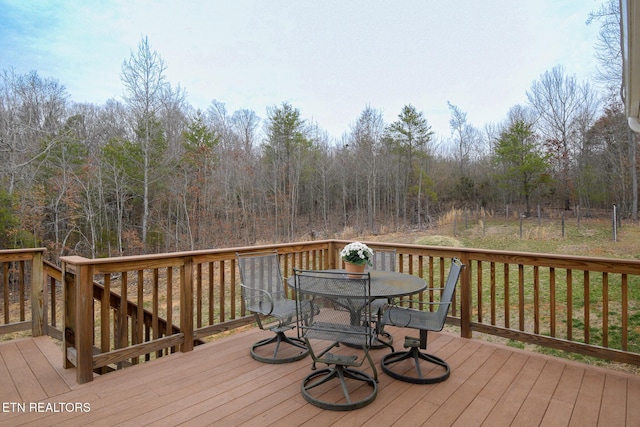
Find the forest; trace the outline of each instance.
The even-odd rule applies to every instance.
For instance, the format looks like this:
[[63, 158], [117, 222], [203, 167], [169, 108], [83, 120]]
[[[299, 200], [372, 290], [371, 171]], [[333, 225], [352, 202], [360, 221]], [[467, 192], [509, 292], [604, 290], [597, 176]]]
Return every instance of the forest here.
[[637, 221], [637, 137], [627, 126], [621, 90], [621, 57], [611, 41], [620, 36], [610, 24], [620, 18], [604, 8], [591, 19], [600, 20], [602, 46], [596, 47], [598, 59], [609, 67], [591, 82], [580, 82], [560, 65], [541, 74], [526, 92], [528, 103], [511, 107], [502, 123], [490, 123], [479, 129], [470, 124], [464, 110], [449, 102], [451, 136], [436, 136], [419, 107], [407, 102], [392, 123], [385, 123], [380, 109], [367, 105], [339, 140], [330, 139], [325, 131], [288, 101], [268, 107], [265, 119], [252, 110], [227, 111], [224, 103], [214, 99], [205, 111], [195, 109], [186, 102], [185, 90], [168, 82], [165, 62], [145, 36], [121, 67], [122, 97], [100, 105], [72, 102], [65, 86], [55, 79], [41, 77], [36, 70], [22, 75], [9, 68], [0, 72], [0, 248], [46, 246], [53, 257], [72, 254], [101, 257], [305, 240], [335, 236], [348, 227], [365, 234], [425, 228], [451, 208], [504, 212], [506, 206], [521, 215], [581, 209], [585, 211], [610, 208], [614, 203], [623, 215]]

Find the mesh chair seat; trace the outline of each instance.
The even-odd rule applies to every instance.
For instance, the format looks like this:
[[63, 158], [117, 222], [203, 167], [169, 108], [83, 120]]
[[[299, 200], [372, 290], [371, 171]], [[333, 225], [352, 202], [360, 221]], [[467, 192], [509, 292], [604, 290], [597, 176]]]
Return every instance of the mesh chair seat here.
[[446, 380], [450, 374], [450, 368], [447, 362], [437, 356], [421, 351], [427, 349], [427, 331], [441, 331], [444, 326], [461, 270], [464, 266], [458, 259], [453, 258], [445, 286], [442, 290], [440, 301], [436, 302], [410, 301], [419, 307], [430, 306], [437, 306], [437, 311], [428, 311], [394, 305], [383, 314], [382, 323], [391, 325], [419, 330], [420, 338], [406, 337], [404, 346], [410, 350], [393, 352], [383, 357], [381, 364], [383, 372], [399, 380], [417, 384], [428, 384], [440, 382]]
[[304, 337], [310, 340], [319, 339], [342, 343], [358, 347], [365, 347], [370, 345], [371, 337], [370, 339], [371, 329], [365, 326], [354, 325], [348, 327], [344, 327], [330, 323], [319, 322], [315, 322], [313, 329], [308, 329]]
[[[371, 324], [370, 289], [370, 276], [367, 272], [354, 280], [341, 273], [304, 270], [295, 269], [295, 288], [298, 306], [298, 334], [306, 343], [313, 361], [312, 372], [304, 378], [301, 389], [303, 396], [309, 403], [324, 409], [343, 411], [365, 407], [377, 397], [377, 371], [369, 353], [369, 349], [374, 336], [374, 329]], [[357, 368], [361, 367], [367, 359], [374, 375]], [[314, 308], [310, 312], [304, 313], [304, 304], [309, 304]], [[317, 363], [328, 365], [322, 369], [315, 369]], [[349, 348], [340, 344], [349, 344]]]
[[389, 307], [383, 316], [383, 323], [390, 324], [400, 327], [415, 329], [422, 329], [434, 331], [442, 330], [442, 320], [440, 315], [435, 311], [425, 311], [411, 310], [394, 306]]
[[[282, 276], [277, 251], [267, 252], [236, 254], [240, 274], [242, 294], [246, 309], [254, 314], [256, 322], [261, 329], [271, 330], [276, 336], [259, 341], [251, 346], [250, 353], [253, 358], [261, 362], [276, 364], [292, 362], [302, 359], [308, 355], [308, 349], [304, 341], [297, 337], [289, 337], [284, 333], [296, 327], [297, 303], [293, 300], [287, 299]], [[303, 310], [308, 310], [308, 306], [303, 306]]]
[[279, 299], [270, 300], [266, 303], [249, 305], [245, 305], [248, 311], [262, 314], [264, 316], [270, 316], [272, 317], [281, 324], [291, 324], [294, 320], [296, 305], [295, 301], [281, 298]]

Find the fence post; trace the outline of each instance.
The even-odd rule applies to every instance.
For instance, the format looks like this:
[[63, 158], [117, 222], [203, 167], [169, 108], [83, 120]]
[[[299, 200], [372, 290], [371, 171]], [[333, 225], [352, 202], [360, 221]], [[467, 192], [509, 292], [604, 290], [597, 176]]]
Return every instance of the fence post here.
[[618, 225], [617, 216], [617, 208], [616, 204], [613, 204], [613, 212], [612, 221], [613, 237], [613, 241], [617, 243], [617, 223]]
[[525, 214], [524, 213], [520, 213], [519, 218], [519, 228], [520, 240], [522, 240], [523, 236], [523, 222]]

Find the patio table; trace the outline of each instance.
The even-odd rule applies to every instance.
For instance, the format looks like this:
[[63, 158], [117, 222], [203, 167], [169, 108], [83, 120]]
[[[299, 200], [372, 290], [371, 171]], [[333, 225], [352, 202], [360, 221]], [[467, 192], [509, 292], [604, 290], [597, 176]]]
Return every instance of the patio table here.
[[[391, 271], [370, 270], [370, 297], [371, 301], [378, 299], [388, 299], [396, 297], [406, 296], [420, 292], [426, 289], [427, 285], [425, 280], [419, 277], [409, 274]], [[322, 297], [326, 297], [332, 300], [351, 312], [352, 321], [357, 322], [360, 316], [363, 306], [356, 307], [348, 300], [348, 296], [344, 295], [335, 295], [335, 291], [319, 288], [316, 286], [312, 289], [301, 288], [302, 292]], [[374, 349], [386, 347], [390, 347], [392, 345], [381, 340], [376, 336], [371, 346]], [[325, 272], [332, 273], [341, 273], [347, 274], [345, 270], [319, 270], [315, 272], [320, 273]], [[287, 283], [294, 288], [294, 277], [290, 277]], [[341, 304], [341, 299], [345, 299]]]
[[[390, 298], [411, 295], [423, 291], [427, 286], [425, 280], [416, 276], [404, 273], [390, 271], [370, 270], [371, 284], [371, 299]], [[321, 295], [332, 296], [327, 294], [326, 290], [314, 288], [315, 289], [302, 289], [303, 291], [317, 295]], [[324, 271], [329, 272], [342, 272], [346, 274], [346, 270], [318, 270], [318, 274]], [[289, 286], [294, 287], [294, 277], [288, 279]]]

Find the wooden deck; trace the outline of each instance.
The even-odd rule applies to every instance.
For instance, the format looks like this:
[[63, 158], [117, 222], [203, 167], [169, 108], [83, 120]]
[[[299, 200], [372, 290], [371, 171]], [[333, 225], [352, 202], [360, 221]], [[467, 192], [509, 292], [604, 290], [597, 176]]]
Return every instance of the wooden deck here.
[[[268, 334], [255, 328], [198, 347], [190, 353], [181, 353], [105, 375], [83, 385], [75, 384], [75, 370], [62, 370], [60, 350], [49, 337], [30, 338], [0, 344], [0, 425], [63, 425], [67, 426], [108, 425], [144, 425], [299, 426], [360, 425], [383, 426], [397, 425], [462, 426], [539, 426], [640, 426], [640, 377], [572, 362], [475, 340], [468, 340], [446, 333], [430, 335], [429, 350], [446, 359], [452, 367], [451, 377], [445, 382], [434, 385], [412, 385], [391, 379], [379, 370], [379, 392], [376, 400], [367, 407], [351, 412], [324, 411], [305, 402], [300, 392], [301, 379], [310, 371], [310, 358], [290, 364], [270, 365], [255, 362], [249, 355], [248, 346]], [[389, 350], [376, 350], [371, 352], [377, 361]], [[391, 329], [399, 342], [405, 332]], [[78, 411], [68, 412], [76, 404], [87, 404]]]

